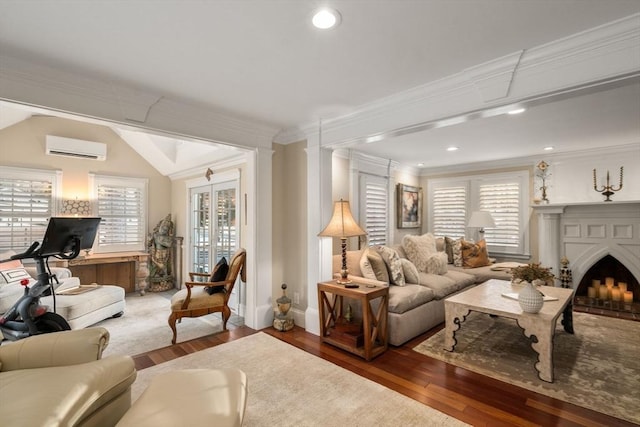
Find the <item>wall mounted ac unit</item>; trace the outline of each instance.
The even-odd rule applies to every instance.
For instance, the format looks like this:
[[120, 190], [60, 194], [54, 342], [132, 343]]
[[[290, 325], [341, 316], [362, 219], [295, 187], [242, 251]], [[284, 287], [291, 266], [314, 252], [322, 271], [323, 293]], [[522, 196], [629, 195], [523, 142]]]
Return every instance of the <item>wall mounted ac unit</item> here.
[[106, 144], [95, 142], [75, 139], [55, 136], [51, 135], [46, 135], [46, 155], [54, 155], [70, 157], [97, 160], [106, 161], [107, 148]]

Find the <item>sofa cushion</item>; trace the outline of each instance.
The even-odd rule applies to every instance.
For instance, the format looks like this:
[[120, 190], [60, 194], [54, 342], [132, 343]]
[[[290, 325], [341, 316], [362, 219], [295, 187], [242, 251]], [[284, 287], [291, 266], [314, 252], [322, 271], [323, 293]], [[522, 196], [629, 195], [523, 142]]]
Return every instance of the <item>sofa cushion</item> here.
[[473, 273], [475, 273], [476, 269], [471, 271], [467, 269], [463, 269], [457, 270], [453, 268], [448, 270], [444, 276], [451, 279], [455, 282], [457, 287], [456, 291], [463, 289], [472, 285], [478, 283], [477, 276]]
[[390, 313], [402, 314], [419, 306], [427, 303], [435, 298], [434, 291], [424, 286], [409, 284], [402, 286], [393, 286], [389, 287], [389, 307], [388, 309]]
[[467, 268], [450, 266], [448, 272], [467, 273], [475, 277], [475, 283], [482, 283], [490, 279], [495, 279], [502, 280], [511, 281], [510, 269], [508, 270], [493, 270], [493, 265], [491, 266], [487, 266], [475, 268], [471, 269]]
[[416, 267], [408, 259], [404, 258], [400, 258], [402, 266], [406, 284], [419, 284], [419, 273]]
[[399, 256], [395, 250], [386, 246], [379, 245], [373, 247], [381, 256], [387, 268], [390, 283], [399, 286], [405, 286], [405, 279], [402, 264]]
[[487, 266], [492, 264], [489, 259], [486, 247], [486, 241], [483, 239], [476, 243], [475, 243], [462, 240], [462, 251], [463, 267], [468, 268], [473, 268]]
[[436, 239], [430, 232], [421, 236], [407, 235], [403, 236], [402, 245], [403, 247], [408, 259], [414, 264], [419, 271], [426, 271], [427, 265], [427, 259], [433, 254], [437, 253], [436, 244]]
[[[125, 291], [123, 287], [112, 285], [103, 285], [86, 292], [74, 295], [56, 294], [56, 312], [70, 322], [99, 310], [102, 308], [125, 300]], [[53, 309], [53, 301], [51, 297], [44, 297], [42, 301]]]
[[460, 289], [456, 281], [446, 275], [440, 275], [422, 272], [420, 272], [419, 275], [420, 281], [420, 285], [428, 288], [432, 290], [436, 299], [442, 299]]

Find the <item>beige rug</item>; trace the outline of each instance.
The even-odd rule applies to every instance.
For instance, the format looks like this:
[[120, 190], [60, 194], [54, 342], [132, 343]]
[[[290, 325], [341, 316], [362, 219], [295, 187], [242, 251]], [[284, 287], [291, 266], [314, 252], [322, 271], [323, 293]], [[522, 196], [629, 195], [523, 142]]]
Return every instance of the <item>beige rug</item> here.
[[457, 344], [454, 352], [443, 351], [444, 329], [413, 349], [418, 352], [454, 365], [567, 402], [640, 424], [640, 322], [629, 321], [581, 313], [574, 313], [574, 335], [566, 333], [558, 321], [554, 343], [554, 383], [547, 383], [538, 379], [533, 363], [538, 358], [514, 320], [494, 317], [474, 312], [467, 319], [456, 334]]
[[[138, 294], [128, 294], [126, 298], [126, 306], [124, 315], [118, 318], [110, 318], [93, 325], [105, 327], [110, 333], [110, 341], [104, 355], [117, 354], [125, 354], [133, 356], [142, 353], [171, 345], [172, 332], [167, 322], [170, 312], [170, 299], [175, 290], [156, 293], [146, 293], [145, 297]], [[223, 331], [219, 313], [196, 318], [186, 318], [177, 324], [178, 334], [178, 342], [181, 342]]]
[[138, 377], [133, 386], [133, 399], [137, 399], [155, 375], [172, 370], [192, 368], [239, 368], [247, 374], [249, 392], [244, 427], [257, 426], [426, 426], [466, 426], [466, 424], [387, 388], [263, 333], [253, 335], [179, 358], [138, 372]]

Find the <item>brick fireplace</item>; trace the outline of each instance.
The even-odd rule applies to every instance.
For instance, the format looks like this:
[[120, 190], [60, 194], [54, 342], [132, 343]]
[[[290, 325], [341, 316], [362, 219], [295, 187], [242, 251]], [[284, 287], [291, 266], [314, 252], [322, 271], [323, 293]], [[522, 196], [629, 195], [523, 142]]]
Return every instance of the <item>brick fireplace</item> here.
[[[560, 269], [560, 258], [565, 255], [570, 262], [569, 267], [572, 271], [572, 286], [575, 290], [575, 307], [583, 305], [592, 311], [605, 310], [621, 313], [628, 311], [632, 318], [640, 318], [640, 202], [610, 202], [540, 205], [533, 207], [538, 216], [539, 242], [539, 258], [543, 265], [552, 267], [554, 274], [559, 275]], [[588, 289], [597, 285], [597, 281], [606, 288], [608, 282], [614, 282], [608, 287], [616, 289], [612, 294], [611, 290], [601, 292]], [[625, 305], [623, 289], [626, 285], [626, 292], [631, 292], [633, 303]]]

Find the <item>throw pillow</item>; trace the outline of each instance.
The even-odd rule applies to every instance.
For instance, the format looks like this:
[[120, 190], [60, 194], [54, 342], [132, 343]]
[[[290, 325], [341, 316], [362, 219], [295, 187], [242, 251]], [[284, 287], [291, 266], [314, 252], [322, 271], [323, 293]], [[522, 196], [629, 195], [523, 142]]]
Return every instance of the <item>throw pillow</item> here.
[[403, 237], [402, 244], [408, 259], [414, 264], [419, 271], [426, 271], [426, 265], [428, 257], [433, 254], [437, 253], [435, 237], [430, 232], [421, 236], [407, 235]]
[[19, 260], [12, 260], [6, 262], [0, 263], [0, 284], [6, 284], [19, 281], [23, 279], [33, 279], [28, 273], [23, 266], [22, 262]]
[[362, 255], [359, 263], [361, 272], [363, 277], [369, 279], [373, 280], [377, 280], [376, 276], [370, 263], [368, 257], [368, 252], [372, 249], [368, 248], [362, 251]]
[[406, 284], [420, 284], [419, 273], [417, 269], [412, 262], [405, 258], [400, 258], [402, 266]]
[[486, 248], [486, 241], [483, 239], [476, 243], [469, 242], [462, 240], [462, 248], [463, 268], [474, 268], [491, 265]]
[[[226, 258], [222, 257], [216, 265], [209, 279], [209, 282], [217, 282], [224, 281], [228, 273], [229, 267]], [[212, 295], [216, 293], [222, 293], [226, 292], [226, 288], [222, 286], [212, 287], [207, 286], [203, 289], [209, 294]]]
[[428, 257], [426, 261], [426, 268], [425, 272], [427, 273], [441, 275], [446, 274], [448, 270], [447, 267], [447, 255], [443, 252], [439, 252]]
[[463, 266], [462, 243], [462, 238], [454, 240], [453, 239], [452, 245], [453, 265], [457, 267], [461, 267]]
[[374, 273], [374, 279], [382, 282], [389, 283], [390, 279], [386, 264], [380, 253], [370, 247], [365, 253], [369, 263]]
[[453, 252], [454, 248], [454, 240], [449, 237], [445, 237], [445, 251], [447, 255], [449, 264], [453, 264], [454, 262], [454, 256]]
[[387, 268], [389, 276], [390, 283], [399, 286], [405, 286], [405, 279], [401, 261], [399, 256], [395, 250], [386, 246], [379, 245], [374, 247], [374, 248], [381, 256]]

